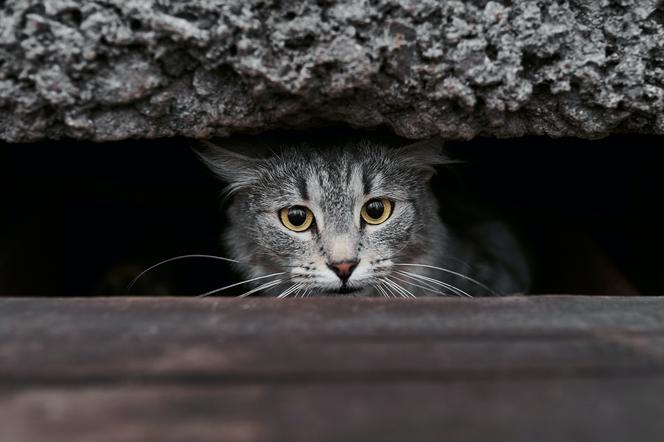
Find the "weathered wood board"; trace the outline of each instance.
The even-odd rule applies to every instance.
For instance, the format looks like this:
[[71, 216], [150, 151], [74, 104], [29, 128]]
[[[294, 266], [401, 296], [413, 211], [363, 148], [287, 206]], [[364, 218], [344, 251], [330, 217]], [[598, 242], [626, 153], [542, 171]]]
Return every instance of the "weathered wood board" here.
[[664, 440], [664, 297], [585, 297], [546, 296], [504, 298], [395, 300], [326, 298], [305, 300], [153, 298], [0, 298], [0, 442], [47, 441], [312, 441], [345, 440], [417, 441], [421, 440], [578, 441]]

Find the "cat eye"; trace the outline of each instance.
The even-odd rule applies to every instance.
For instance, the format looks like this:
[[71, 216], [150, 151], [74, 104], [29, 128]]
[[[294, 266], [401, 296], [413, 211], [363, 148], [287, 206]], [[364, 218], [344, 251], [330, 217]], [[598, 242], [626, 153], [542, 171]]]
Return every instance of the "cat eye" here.
[[392, 212], [392, 202], [384, 197], [380, 199], [372, 199], [365, 203], [361, 210], [361, 218], [368, 224], [376, 225], [381, 224], [388, 219]]
[[301, 206], [293, 206], [288, 208], [284, 208], [279, 211], [279, 216], [283, 225], [290, 230], [297, 232], [302, 232], [307, 230], [312, 224], [314, 217], [312, 212], [308, 208]]

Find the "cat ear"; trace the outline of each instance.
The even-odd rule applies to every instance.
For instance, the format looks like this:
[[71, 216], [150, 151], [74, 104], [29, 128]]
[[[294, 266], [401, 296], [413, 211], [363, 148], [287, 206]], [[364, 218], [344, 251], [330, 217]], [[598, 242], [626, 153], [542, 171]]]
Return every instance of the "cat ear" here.
[[414, 169], [420, 173], [425, 180], [429, 180], [436, 172], [435, 166], [456, 163], [456, 161], [451, 160], [444, 152], [444, 141], [440, 138], [432, 138], [401, 147], [397, 151], [401, 162], [407, 167]]
[[207, 141], [201, 141], [194, 150], [202, 161], [215, 175], [228, 184], [233, 189], [244, 187], [253, 183], [257, 178], [256, 169], [258, 160], [256, 159], [219, 146]]

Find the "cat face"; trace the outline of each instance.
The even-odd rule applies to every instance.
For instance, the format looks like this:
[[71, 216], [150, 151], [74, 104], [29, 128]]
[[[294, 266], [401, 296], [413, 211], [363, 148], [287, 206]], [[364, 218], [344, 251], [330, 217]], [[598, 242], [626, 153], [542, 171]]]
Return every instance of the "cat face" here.
[[367, 144], [325, 149], [287, 149], [266, 158], [251, 158], [217, 148], [210, 148], [202, 155], [204, 160], [229, 186], [232, 202], [228, 208], [230, 225], [225, 227], [225, 241], [232, 258], [241, 262], [238, 267], [249, 278], [281, 273], [273, 278], [262, 280], [268, 284], [281, 278], [281, 283], [264, 288], [264, 292], [277, 295], [300, 294], [377, 294], [375, 287], [383, 276], [389, 274], [395, 262], [420, 258], [432, 242], [432, 235], [441, 234], [435, 199], [429, 189], [428, 182], [433, 172], [433, 166], [445, 162], [436, 143], [424, 143], [397, 149]]

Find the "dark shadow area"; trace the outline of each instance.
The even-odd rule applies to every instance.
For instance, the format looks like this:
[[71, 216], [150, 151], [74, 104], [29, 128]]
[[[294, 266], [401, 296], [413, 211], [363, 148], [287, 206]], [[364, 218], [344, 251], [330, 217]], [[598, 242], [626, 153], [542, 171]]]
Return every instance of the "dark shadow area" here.
[[[219, 196], [222, 187], [191, 153], [190, 141], [182, 139], [140, 140], [98, 144], [67, 140], [24, 145], [0, 144], [0, 293], [7, 295], [71, 296], [128, 294], [126, 286], [141, 270], [161, 260], [183, 254], [223, 254], [218, 240], [224, 225]], [[478, 199], [513, 221], [525, 240], [538, 271], [536, 293], [627, 294], [632, 291], [647, 294], [664, 294], [661, 250], [664, 244], [661, 227], [664, 216], [661, 138], [627, 135], [598, 140], [530, 138], [497, 140], [489, 139], [448, 143], [448, 152], [466, 163], [442, 170], [433, 181], [441, 200], [443, 218], [460, 229], [487, 213], [458, 210], [459, 202]], [[171, 262], [143, 278], [131, 294], [190, 295], [201, 293], [236, 280], [228, 265], [215, 261], [194, 259]], [[262, 134], [261, 138], [277, 144], [361, 134], [395, 143], [403, 141], [382, 132], [360, 132], [336, 129]], [[246, 137], [241, 140], [251, 142], [257, 138]]]

